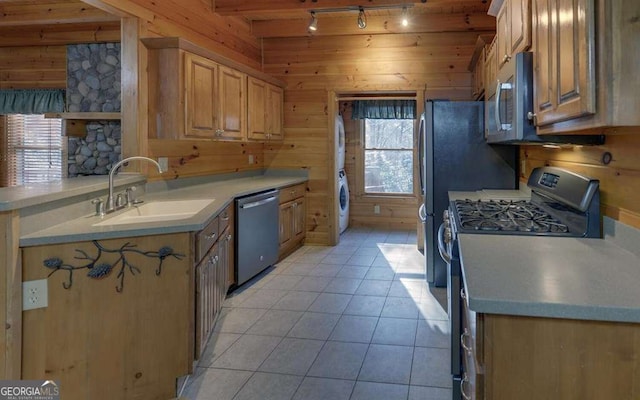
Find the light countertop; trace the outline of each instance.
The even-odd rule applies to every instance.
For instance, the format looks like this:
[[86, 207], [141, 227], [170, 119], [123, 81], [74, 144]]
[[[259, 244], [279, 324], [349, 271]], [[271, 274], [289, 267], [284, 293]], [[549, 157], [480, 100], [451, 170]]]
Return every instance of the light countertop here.
[[616, 244], [615, 240], [506, 235], [458, 234], [463, 272], [470, 309], [481, 313], [626, 322], [640, 322], [640, 256]]
[[93, 215], [88, 215], [21, 236], [20, 241], [21, 247], [49, 244], [127, 237], [194, 231], [202, 230], [211, 219], [221, 211], [236, 198], [258, 192], [287, 186], [307, 181], [307, 177], [297, 175], [275, 174], [266, 174], [257, 176], [211, 182], [200, 182], [179, 188], [148, 190], [144, 198], [145, 202], [165, 200], [178, 200], [207, 199], [211, 200], [210, 204], [192, 217], [178, 220], [120, 225], [93, 226], [97, 223], [118, 215], [126, 211], [126, 209], [109, 214], [102, 219]]
[[[46, 203], [94, 192], [108, 187], [108, 181], [106, 176], [88, 176], [43, 183], [33, 184], [4, 188], [0, 188], [0, 211], [7, 211], [21, 209]], [[144, 175], [127, 173], [119, 173], [114, 180], [115, 186], [133, 185], [145, 182], [146, 178]]]

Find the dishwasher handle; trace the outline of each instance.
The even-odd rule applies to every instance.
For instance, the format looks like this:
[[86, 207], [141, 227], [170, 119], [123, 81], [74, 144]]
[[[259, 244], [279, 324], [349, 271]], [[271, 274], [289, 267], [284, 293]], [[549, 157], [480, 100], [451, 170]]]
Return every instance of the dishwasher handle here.
[[278, 196], [273, 196], [258, 201], [247, 203], [239, 205], [240, 208], [244, 209], [248, 209], [260, 206], [274, 201], [278, 200]]

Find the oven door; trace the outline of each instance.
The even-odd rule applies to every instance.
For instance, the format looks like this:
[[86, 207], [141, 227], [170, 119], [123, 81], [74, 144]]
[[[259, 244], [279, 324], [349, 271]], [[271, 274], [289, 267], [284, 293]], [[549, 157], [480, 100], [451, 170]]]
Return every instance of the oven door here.
[[[460, 300], [461, 280], [461, 271], [460, 262], [457, 249], [457, 242], [454, 235], [450, 236], [444, 234], [448, 228], [442, 223], [438, 230], [438, 249], [441, 257], [447, 264], [447, 289], [448, 311], [450, 327], [451, 351], [451, 373], [454, 377], [454, 380], [461, 375], [462, 371], [461, 344], [461, 304]], [[445, 241], [445, 236], [452, 239]]]

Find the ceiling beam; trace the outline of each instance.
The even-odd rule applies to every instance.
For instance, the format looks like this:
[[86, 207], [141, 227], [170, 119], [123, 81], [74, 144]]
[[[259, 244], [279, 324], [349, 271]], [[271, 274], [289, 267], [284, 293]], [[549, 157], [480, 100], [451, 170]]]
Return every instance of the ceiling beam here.
[[0, 2], [0, 26], [42, 25], [76, 23], [90, 23], [97, 22], [118, 21], [119, 17], [110, 14], [103, 11], [87, 5], [79, 1], [39, 2], [27, 3], [16, 1], [11, 1], [7, 2]]
[[[273, 0], [267, 1], [245, 0], [215, 0], [215, 12], [221, 15], [239, 15], [246, 16], [253, 13], [268, 14], [276, 14], [283, 11], [301, 11], [331, 9], [336, 9], [361, 6], [368, 8], [391, 6], [396, 6], [401, 7], [404, 5], [421, 4], [426, 2], [426, 0], [412, 0], [408, 1], [396, 0]], [[451, 3], [453, 0], [429, 0], [429, 2], [436, 1], [445, 1]]]
[[257, 37], [265, 38], [284, 37], [375, 34], [453, 32], [466, 31], [494, 31], [496, 27], [495, 17], [482, 13], [463, 14], [419, 14], [410, 16], [410, 24], [406, 27], [402, 26], [399, 16], [368, 16], [366, 29], [359, 29], [357, 25], [357, 15], [350, 17], [331, 17], [323, 14], [318, 16], [318, 30], [311, 35], [307, 30], [309, 22], [309, 18], [289, 20], [268, 20], [252, 21], [252, 33]]

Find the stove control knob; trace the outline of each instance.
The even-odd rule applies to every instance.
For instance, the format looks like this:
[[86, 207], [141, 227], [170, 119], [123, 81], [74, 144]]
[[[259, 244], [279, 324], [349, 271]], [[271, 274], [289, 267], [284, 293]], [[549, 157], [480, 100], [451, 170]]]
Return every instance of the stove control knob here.
[[443, 238], [445, 243], [448, 244], [452, 242], [452, 234], [451, 229], [447, 227], [446, 229], [445, 227]]

